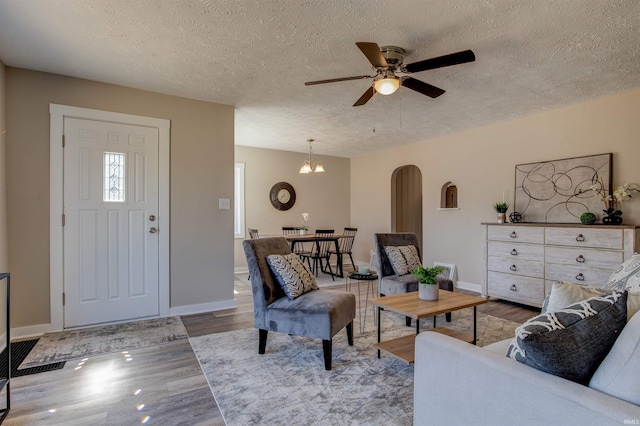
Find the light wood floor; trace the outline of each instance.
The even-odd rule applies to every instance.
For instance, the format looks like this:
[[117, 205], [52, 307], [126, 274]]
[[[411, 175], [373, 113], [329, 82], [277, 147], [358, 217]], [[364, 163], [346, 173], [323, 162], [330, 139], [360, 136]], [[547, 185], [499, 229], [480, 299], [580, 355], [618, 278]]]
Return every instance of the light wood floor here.
[[[4, 424], [11, 425], [90, 425], [151, 424], [168, 425], [223, 425], [224, 421], [187, 339], [148, 348], [130, 350], [128, 355], [121, 352], [92, 357], [81, 365], [79, 360], [68, 362], [64, 369], [11, 379], [11, 410]], [[245, 279], [235, 281], [237, 307], [233, 309], [181, 317], [190, 337], [253, 327], [253, 304], [250, 283]], [[522, 322], [536, 315], [539, 310], [511, 303], [491, 300], [489, 303], [479, 306], [478, 311], [517, 322]], [[345, 279], [336, 281], [336, 289], [345, 290]], [[365, 299], [366, 286], [360, 285], [361, 300]], [[353, 284], [351, 291], [357, 293], [357, 287]], [[469, 294], [475, 293], [457, 290]]]

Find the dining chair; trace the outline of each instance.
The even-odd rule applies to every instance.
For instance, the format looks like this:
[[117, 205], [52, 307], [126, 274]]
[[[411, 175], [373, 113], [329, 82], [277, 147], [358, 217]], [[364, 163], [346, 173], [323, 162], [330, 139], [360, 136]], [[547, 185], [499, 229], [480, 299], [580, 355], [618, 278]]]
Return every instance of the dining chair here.
[[[306, 259], [310, 269], [311, 265], [309, 259], [311, 254], [311, 250], [306, 250], [303, 242], [295, 242], [293, 246], [293, 252], [302, 258], [303, 260]], [[292, 235], [299, 234], [299, 229], [295, 227], [282, 227], [283, 235]]]
[[333, 237], [335, 231], [332, 229], [319, 229], [315, 231], [314, 249], [311, 254], [305, 257], [312, 260], [312, 272], [318, 277], [318, 264], [322, 272], [327, 273], [327, 269], [335, 282], [335, 278], [329, 261], [330, 255], [329, 251], [335, 244], [335, 240]]
[[250, 228], [248, 228], [248, 231], [251, 239], [255, 239], [259, 238], [259, 233], [258, 229]]
[[337, 259], [337, 263], [339, 264], [343, 261], [343, 257], [346, 253], [349, 255], [354, 272], [356, 268], [352, 255], [352, 249], [357, 231], [357, 228], [345, 227], [344, 229], [343, 236], [339, 238], [338, 243], [339, 241], [338, 249], [331, 247], [329, 251], [330, 255], [336, 255]]

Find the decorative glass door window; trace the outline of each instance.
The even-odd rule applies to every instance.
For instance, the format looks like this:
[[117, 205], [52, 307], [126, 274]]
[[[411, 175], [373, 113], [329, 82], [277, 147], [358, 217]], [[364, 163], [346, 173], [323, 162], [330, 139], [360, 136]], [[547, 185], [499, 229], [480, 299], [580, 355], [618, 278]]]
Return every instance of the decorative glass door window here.
[[103, 186], [103, 201], [108, 202], [125, 202], [125, 153], [119, 153], [105, 152], [103, 158], [104, 167]]

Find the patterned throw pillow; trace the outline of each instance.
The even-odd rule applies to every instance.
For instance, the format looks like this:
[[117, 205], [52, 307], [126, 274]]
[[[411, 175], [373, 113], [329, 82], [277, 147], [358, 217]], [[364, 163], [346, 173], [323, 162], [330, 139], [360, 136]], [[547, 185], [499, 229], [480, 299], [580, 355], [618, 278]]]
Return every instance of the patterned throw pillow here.
[[295, 253], [285, 255], [271, 255], [267, 256], [267, 261], [278, 282], [283, 289], [288, 298], [292, 300], [309, 291], [318, 289], [316, 281], [310, 270], [299, 258]]
[[557, 311], [571, 305], [592, 297], [597, 297], [606, 296], [612, 292], [578, 285], [574, 283], [564, 281], [553, 283], [551, 290], [545, 299], [541, 312], [544, 313]]
[[516, 329], [516, 335], [507, 352], [507, 356], [534, 368], [584, 385], [588, 384], [592, 376], [613, 345], [626, 323], [626, 306], [627, 292], [615, 292], [603, 297], [594, 297], [554, 312], [547, 312], [528, 321]]
[[636, 291], [640, 290], [640, 254], [634, 252], [634, 255], [622, 263], [617, 270], [612, 273], [604, 287], [606, 289], [623, 291], [625, 290]]
[[422, 265], [416, 247], [413, 245], [407, 245], [405, 246], [385, 246], [384, 249], [395, 273], [397, 276], [405, 275], [411, 273], [416, 267]]
[[[560, 310], [568, 306], [596, 296], [603, 296], [611, 294], [613, 291], [604, 289], [592, 288], [569, 282], [564, 281], [562, 282], [555, 282], [546, 298], [545, 298], [541, 312], [544, 313]], [[627, 322], [640, 310], [640, 291], [628, 291], [627, 300]]]

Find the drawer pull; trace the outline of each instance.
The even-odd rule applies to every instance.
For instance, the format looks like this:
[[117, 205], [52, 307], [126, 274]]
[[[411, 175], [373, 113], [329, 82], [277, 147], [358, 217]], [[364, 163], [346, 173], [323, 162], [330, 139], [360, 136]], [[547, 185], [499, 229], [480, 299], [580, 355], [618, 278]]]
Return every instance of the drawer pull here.
[[513, 283], [510, 287], [510, 290], [513, 291], [517, 291], [517, 286], [514, 284]]
[[510, 268], [511, 271], [516, 271], [517, 269], [516, 265], [511, 265]]
[[583, 274], [581, 273], [579, 273], [576, 277], [575, 276], [576, 280], [580, 281], [584, 281], [584, 279], [585, 279]]
[[516, 249], [512, 249], [511, 254], [512, 255], [516, 256], [517, 254], [518, 256], [518, 253]]
[[513, 238], [517, 238], [517, 235], [515, 231], [513, 231], [512, 233], [511, 231], [510, 237]]
[[580, 255], [576, 258], [576, 262], [581, 263], [583, 263], [587, 260], [582, 256], [584, 255]]
[[585, 241], [585, 237], [581, 234], [580, 234], [576, 237], [576, 241], [580, 242], [584, 242]]

